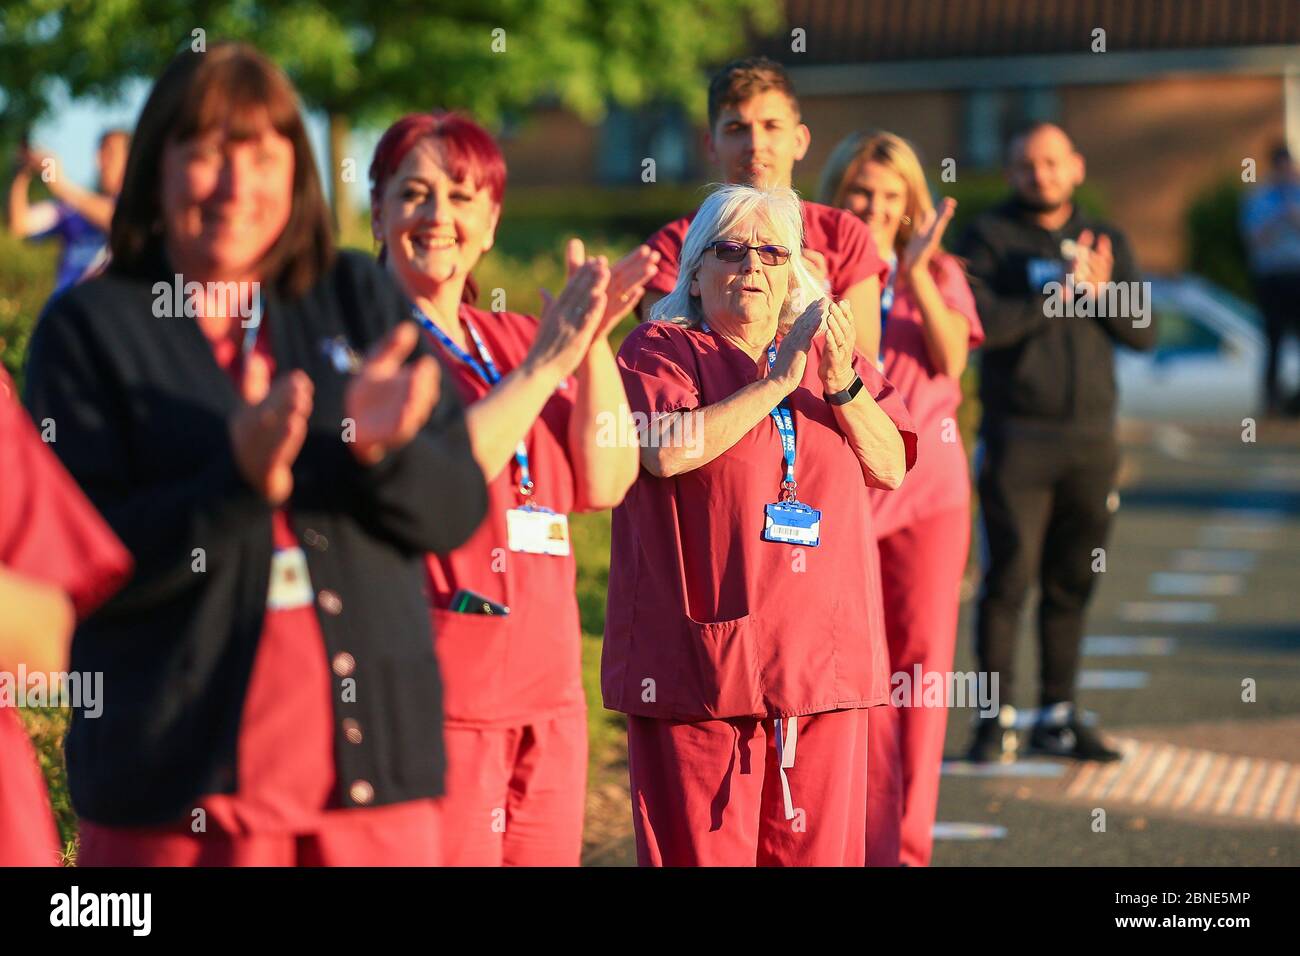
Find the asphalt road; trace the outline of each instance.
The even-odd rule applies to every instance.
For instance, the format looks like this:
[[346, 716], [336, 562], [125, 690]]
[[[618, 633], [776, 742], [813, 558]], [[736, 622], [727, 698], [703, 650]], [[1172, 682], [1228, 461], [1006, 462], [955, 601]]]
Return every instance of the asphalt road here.
[[[1242, 442], [1239, 429], [1136, 428], [1126, 431], [1120, 504], [1087, 626], [1079, 703], [1097, 715], [1104, 733], [1127, 753], [1124, 761], [1106, 766], [1032, 759], [1001, 770], [1034, 775], [974, 777], [959, 760], [945, 764], [938, 817], [948, 836], [936, 842], [933, 865], [1295, 865], [1300, 862], [1300, 431], [1263, 425], [1255, 443]], [[1014, 703], [1034, 704], [1037, 661], [1030, 603], [1022, 631], [1016, 670], [1023, 678]], [[970, 712], [953, 711], [945, 752], [957, 758], [969, 740]], [[956, 670], [974, 669], [970, 601], [963, 609]]]
[[[1119, 505], [1087, 624], [1079, 704], [1097, 716], [1104, 734], [1127, 753], [1118, 764], [1099, 765], [1028, 758], [980, 777], [959, 759], [969, 741], [972, 710], [950, 712], [933, 866], [1253, 866], [1300, 865], [1300, 427], [1262, 426], [1253, 443], [1242, 442], [1239, 429], [1131, 426], [1124, 429]], [[587, 865], [635, 865], [625, 771], [590, 797], [588, 827], [598, 816], [605, 828], [583, 858]], [[1036, 699], [1037, 649], [1032, 626], [1035, 596], [1030, 596], [1019, 643], [1017, 705], [1031, 705]], [[955, 671], [974, 671], [972, 599], [963, 606]], [[1247, 680], [1253, 681], [1253, 701], [1242, 700]]]

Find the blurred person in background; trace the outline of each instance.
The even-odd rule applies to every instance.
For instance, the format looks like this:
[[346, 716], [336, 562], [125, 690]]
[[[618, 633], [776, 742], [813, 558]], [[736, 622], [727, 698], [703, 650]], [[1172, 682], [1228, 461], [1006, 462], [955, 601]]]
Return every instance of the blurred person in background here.
[[981, 355], [980, 394], [983, 410], [978, 486], [988, 558], [976, 617], [976, 650], [982, 671], [999, 674], [1000, 713], [979, 719], [968, 756], [975, 761], [1015, 759], [1013, 663], [1022, 609], [1031, 584], [1039, 583], [1040, 710], [1029, 739], [1031, 750], [1058, 756], [1110, 762], [1120, 757], [1084, 719], [1073, 702], [1085, 609], [1096, 580], [1093, 565], [1106, 542], [1119, 455], [1116, 437], [1115, 345], [1145, 350], [1155, 345], [1155, 319], [1134, 315], [1135, 285], [1126, 314], [1053, 314], [1050, 282], [1073, 303], [1088, 295], [1105, 299], [1109, 283], [1136, 283], [1141, 279], [1126, 239], [1115, 227], [1085, 214], [1072, 199], [1085, 178], [1085, 162], [1065, 132], [1053, 123], [1038, 122], [1016, 132], [1006, 144], [1005, 173], [1014, 195], [972, 222], [956, 249], [966, 260], [986, 338]]
[[[130, 575], [130, 556], [43, 441], [20, 405], [7, 372], [0, 366], [0, 528], [0, 678], [14, 693], [26, 693], [27, 685], [18, 675], [44, 674], [53, 688], [54, 676], [66, 673], [69, 645], [75, 624], [109, 598]], [[0, 694], [0, 866], [57, 866], [62, 857], [45, 782], [15, 704]]]
[[1300, 395], [1282, 395], [1279, 383], [1279, 358], [1282, 342], [1288, 335], [1300, 338], [1300, 172], [1287, 146], [1281, 143], [1272, 152], [1269, 178], [1243, 192], [1239, 223], [1248, 249], [1250, 267], [1257, 300], [1264, 317], [1268, 348], [1263, 378], [1263, 402], [1265, 415], [1300, 415]]
[[657, 259], [644, 245], [610, 268], [603, 257], [586, 260], [581, 241], [571, 240], [568, 250], [569, 282], [554, 301], [545, 296], [541, 317], [478, 308], [473, 270], [495, 241], [508, 171], [494, 138], [472, 120], [454, 113], [419, 113], [400, 118], [379, 140], [370, 170], [373, 235], [381, 245], [380, 258], [402, 289], [464, 403], [471, 446], [490, 488], [487, 518], [468, 541], [449, 553], [427, 556], [428, 587], [444, 690], [447, 791], [437, 804], [443, 864], [460, 866], [574, 866], [580, 862], [587, 767], [587, 712], [581, 673], [581, 634], [568, 513], [611, 508], [620, 502], [638, 472], [636, 443], [607, 438], [629, 434], [627, 399], [608, 339], [615, 325], [633, 309]]
[[[56, 294], [74, 283], [94, 267], [105, 247], [116, 200], [121, 190], [131, 136], [125, 130], [111, 129], [101, 135], [96, 154], [98, 183], [95, 191], [86, 190], [67, 179], [56, 156], [38, 148], [20, 148], [16, 161], [17, 167], [9, 192], [8, 215], [9, 231], [16, 237], [37, 240], [54, 237], [62, 242], [54, 289]], [[29, 192], [33, 177], [39, 177], [54, 197], [52, 201], [29, 202]]]
[[[793, 84], [781, 65], [764, 56], [731, 61], [716, 72], [709, 82], [707, 151], [725, 183], [750, 185], [762, 188], [791, 188], [794, 165], [806, 155], [812, 135], [802, 120]], [[857, 349], [874, 360], [879, 348], [879, 300], [887, 272], [868, 230], [853, 215], [820, 203], [804, 200], [802, 207], [804, 265], [833, 300], [847, 299], [857, 327]], [[658, 272], [650, 282], [640, 307], [641, 318], [649, 318], [655, 303], [675, 287], [684, 237], [691, 222], [690, 214], [663, 227], [646, 241], [661, 256]]]
[[916, 433], [894, 387], [854, 347], [855, 324], [846, 300], [830, 302], [800, 257], [801, 202], [791, 189], [727, 185], [707, 197], [686, 233], [676, 288], [622, 344], [618, 359], [633, 410], [645, 418], [639, 478], [614, 516], [601, 687], [606, 708], [628, 714], [628, 764], [638, 863], [644, 866], [862, 866], [866, 843], [869, 710], [888, 701], [889, 671], [869, 489], [898, 487], [916, 460]]
[[440, 688], [423, 585], [423, 555], [463, 544], [483, 518], [487, 496], [455, 389], [442, 387], [438, 359], [424, 352], [400, 290], [367, 255], [334, 251], [329, 218], [295, 90], [283, 73], [252, 46], [222, 43], [176, 56], [156, 81], [140, 116], [112, 229], [110, 269], [52, 300], [31, 339], [26, 400], [34, 419], [56, 423], [54, 450], [133, 555], [137, 572], [127, 587], [79, 626], [72, 645], [73, 669], [102, 673], [105, 703], [98, 719], [73, 718], [66, 743], [69, 790], [81, 822], [81, 863], [116, 865], [432, 865], [438, 862], [432, 800], [442, 792]]
[[[960, 380], [970, 354], [984, 339], [974, 300], [960, 263], [942, 249], [941, 241], [957, 205], [949, 197], [936, 210], [917, 154], [907, 142], [890, 132], [850, 135], [834, 149], [822, 177], [820, 199], [859, 217], [868, 227], [891, 271], [881, 298], [882, 370], [906, 404], [918, 433], [918, 462], [901, 489], [870, 491], [880, 562], [886, 633], [892, 673], [950, 673], [954, 658], [961, 584], [968, 555], [971, 519], [969, 466], [956, 421], [962, 395]], [[887, 706], [874, 710], [867, 730], [870, 754], [867, 865], [929, 865], [948, 707], [910, 706]]]

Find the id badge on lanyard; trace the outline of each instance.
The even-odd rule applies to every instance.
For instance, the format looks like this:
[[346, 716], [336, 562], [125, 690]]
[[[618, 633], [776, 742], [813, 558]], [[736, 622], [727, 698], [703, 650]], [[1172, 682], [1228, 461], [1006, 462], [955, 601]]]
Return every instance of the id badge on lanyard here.
[[570, 555], [569, 529], [566, 515], [532, 505], [506, 510], [508, 548], [513, 552], [566, 556]]
[[[564, 556], [570, 555], [569, 529], [567, 515], [536, 505], [531, 500], [536, 486], [532, 480], [526, 443], [521, 439], [515, 449], [515, 459], [519, 472], [518, 493], [521, 506], [506, 510], [508, 547], [512, 552]], [[416, 306], [412, 308], [413, 317], [454, 357], [464, 363], [490, 387], [495, 387], [502, 378], [489, 350], [473, 324], [466, 318], [465, 323], [478, 355], [477, 359], [462, 349]]]
[[300, 547], [276, 549], [273, 553], [266, 608], [273, 610], [284, 610], [312, 605], [315, 597], [304, 552]]
[[[796, 437], [792, 412], [786, 400], [770, 412], [781, 437], [786, 476], [781, 484], [781, 500], [765, 506], [763, 540], [810, 547], [819, 546], [821, 514], [819, 510], [797, 500], [795, 479]], [[774, 341], [768, 348], [768, 361], [769, 373], [775, 364], [776, 350]]]

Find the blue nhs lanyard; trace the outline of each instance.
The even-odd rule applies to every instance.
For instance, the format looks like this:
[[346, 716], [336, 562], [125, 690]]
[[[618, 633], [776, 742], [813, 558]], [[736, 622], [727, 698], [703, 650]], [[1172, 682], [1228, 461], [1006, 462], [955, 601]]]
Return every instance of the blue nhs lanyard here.
[[889, 316], [895, 297], [895, 284], [898, 262], [896, 254], [892, 253], [888, 259], [889, 270], [885, 286], [881, 292], [880, 300], [881, 322], [880, 349], [880, 357], [883, 361], [885, 349], [885, 334]]
[[[412, 306], [412, 317], [433, 336], [453, 357], [469, 366], [490, 387], [495, 387], [502, 378], [489, 350], [472, 322], [466, 317], [464, 321], [478, 355], [477, 359], [462, 349], [416, 306]], [[525, 442], [521, 439], [515, 449], [515, 459], [520, 471], [519, 494], [526, 498], [532, 495], [535, 486], [530, 476], [529, 460]]]
[[[786, 468], [785, 477], [782, 483], [782, 501], [796, 501], [795, 491], [796, 487], [795, 477], [796, 439], [792, 414], [788, 406], [788, 402], [784, 400], [770, 412], [782, 441], [783, 455]], [[777, 354], [775, 339], [767, 347], [769, 375], [774, 366]], [[711, 329], [707, 322], [701, 322], [701, 328], [707, 334], [711, 334]]]
[[[785, 478], [782, 484], [782, 501], [796, 501], [795, 488], [796, 438], [792, 414], [787, 401], [784, 400], [770, 412], [781, 438], [785, 465]], [[774, 366], [777, 353], [774, 339], [768, 348], [768, 368], [769, 374]]]
[[241, 345], [241, 357], [246, 362], [248, 358], [255, 350], [262, 323], [262, 303], [260, 291], [253, 298], [253, 313], [246, 326]]

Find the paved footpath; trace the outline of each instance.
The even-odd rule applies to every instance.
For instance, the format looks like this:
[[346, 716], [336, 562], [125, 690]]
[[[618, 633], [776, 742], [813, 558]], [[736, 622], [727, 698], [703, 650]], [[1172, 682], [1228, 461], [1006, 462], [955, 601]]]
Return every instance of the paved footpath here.
[[[933, 865], [1002, 866], [1029, 865], [1300, 865], [1300, 427], [1261, 429], [1258, 442], [1244, 444], [1238, 431], [1161, 427], [1125, 430], [1120, 503], [1089, 619], [1082, 663], [1080, 704], [1100, 717], [1104, 732], [1127, 754], [1123, 761], [1105, 766], [1033, 758], [987, 773], [950, 758], [942, 782]], [[588, 865], [634, 865], [625, 777], [598, 796], [615, 826], [583, 857]], [[1018, 704], [1031, 704], [1036, 694], [1037, 656], [1030, 600], [1016, 664], [1022, 678]], [[970, 710], [953, 710], [945, 750], [955, 759], [968, 745]], [[975, 670], [970, 600], [964, 606], [955, 669]], [[1246, 681], [1253, 681], [1253, 700], [1242, 700]]]
[[[1101, 765], [1031, 759], [982, 777], [956, 759], [945, 764], [934, 865], [1297, 865], [1300, 861], [1300, 430], [1264, 426], [1255, 443], [1244, 443], [1239, 432], [1159, 426], [1127, 432], [1120, 504], [1086, 632], [1079, 701], [1127, 755], [1120, 763]], [[1032, 704], [1038, 665], [1030, 611], [1021, 636], [1018, 673], [1025, 675], [1015, 703]], [[969, 741], [969, 712], [953, 712], [946, 751], [955, 758]], [[965, 605], [956, 669], [974, 669], [970, 603]]]

